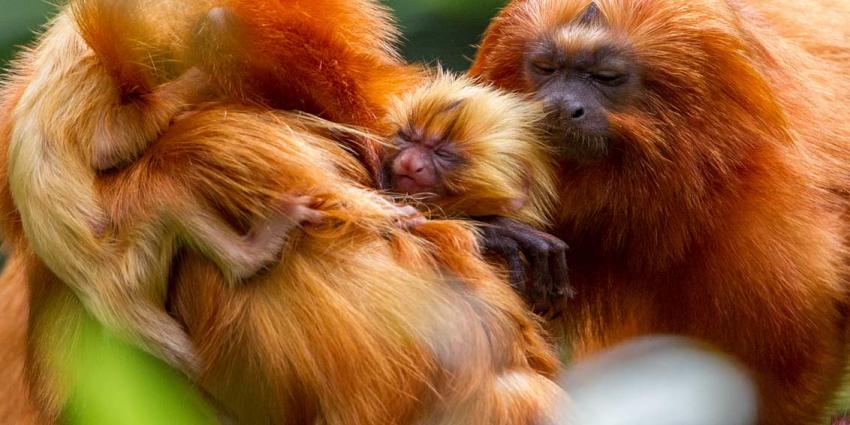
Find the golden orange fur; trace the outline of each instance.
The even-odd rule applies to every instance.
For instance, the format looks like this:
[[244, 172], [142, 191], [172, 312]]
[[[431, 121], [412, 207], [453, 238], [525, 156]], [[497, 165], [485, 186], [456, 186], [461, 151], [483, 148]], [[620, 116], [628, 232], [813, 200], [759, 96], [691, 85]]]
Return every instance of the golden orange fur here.
[[[320, 183], [312, 191], [325, 202], [319, 207], [329, 218], [325, 224], [297, 231], [284, 248], [280, 264], [239, 288], [227, 288], [213, 262], [188, 252], [174, 279], [173, 306], [194, 339], [203, 367], [198, 383], [241, 423], [270, 422], [279, 423], [470, 423], [525, 424], [554, 419], [556, 403], [563, 403], [563, 393], [549, 380], [558, 364], [539, 332], [539, 325], [506, 284], [479, 258], [473, 232], [458, 222], [429, 222], [411, 234], [397, 226], [397, 215], [387, 199], [352, 182], [352, 176], [365, 176], [368, 172], [336, 142], [316, 135], [311, 129], [317, 122], [300, 115], [274, 113], [228, 106], [214, 106], [182, 118], [135, 163], [106, 177], [101, 188], [102, 198], [115, 217], [137, 220], [137, 196], [178, 196], [188, 181], [201, 193], [237, 202], [220, 204], [221, 210], [238, 218], [255, 206], [270, 202], [286, 191], [289, 160], [298, 159]], [[55, 353], [74, 336], [82, 306], [49, 271], [35, 264], [30, 274], [34, 292], [31, 366], [40, 404], [51, 418], [61, 409], [67, 384], [53, 374], [64, 362]], [[221, 176], [232, 176], [232, 185], [221, 185]], [[244, 184], [244, 170], [250, 171], [251, 184]]]
[[[300, 423], [317, 421], [343, 424], [394, 423], [525, 423], [544, 413], [558, 391], [543, 378], [553, 372], [556, 362], [538, 333], [538, 326], [510, 289], [479, 259], [473, 233], [459, 223], [435, 222], [425, 224], [412, 235], [399, 229], [383, 198], [352, 183], [347, 171], [352, 157], [330, 141], [300, 132], [297, 119], [288, 129], [277, 116], [240, 114], [232, 109], [201, 114], [191, 119], [192, 133], [182, 134], [182, 125], [174, 129], [180, 139], [162, 139], [162, 151], [152, 150], [150, 158], [162, 158], [173, 150], [199, 152], [199, 158], [228, 153], [217, 140], [248, 139], [247, 148], [279, 150], [273, 159], [299, 155], [325, 183], [317, 192], [326, 203], [320, 209], [332, 219], [326, 226], [306, 229], [285, 247], [281, 264], [240, 290], [220, 288], [215, 270], [195, 256], [189, 259], [175, 280], [174, 306], [196, 339], [205, 369], [200, 383], [242, 422]], [[252, 186], [277, 185], [280, 165], [255, 163], [257, 155], [239, 156], [255, 173]], [[135, 187], [133, 179], [118, 184]], [[141, 161], [140, 169], [150, 169]]]
[[139, 99], [124, 99], [111, 76], [106, 56], [98, 56], [82, 39], [67, 9], [51, 25], [37, 46], [20, 59], [18, 66], [31, 79], [10, 111], [8, 166], [9, 188], [30, 245], [47, 266], [74, 290], [98, 320], [149, 351], [190, 373], [196, 368], [188, 338], [164, 310], [168, 274], [173, 253], [182, 244], [189, 244], [214, 259], [231, 282], [253, 275], [273, 260], [287, 233], [304, 220], [313, 220], [306, 198], [295, 192], [280, 199], [277, 205], [256, 214], [243, 233], [231, 228], [218, 214], [210, 199], [197, 198], [189, 185], [178, 196], [138, 198], [136, 222], [119, 223], [102, 205], [94, 187], [99, 171], [136, 156], [162, 132], [177, 112], [193, 103], [192, 91], [203, 89], [192, 70], [187, 72], [188, 79], [163, 84]]
[[202, 23], [195, 40], [199, 47], [195, 54], [229, 95], [255, 102], [260, 101], [280, 109], [295, 109], [317, 115], [336, 122], [373, 128], [380, 120], [392, 96], [419, 81], [416, 68], [403, 63], [395, 49], [398, 31], [383, 6], [371, 0], [357, 0], [345, 3], [334, 0], [264, 0], [258, 1], [231, 0], [222, 2]]
[[782, 0], [767, 2], [735, 0], [718, 1], [596, 0], [604, 25], [570, 25], [591, 2], [587, 0], [517, 0], [508, 5], [488, 30], [471, 73], [476, 77], [506, 89], [532, 93], [524, 71], [526, 51], [542, 37], [550, 37], [563, 54], [609, 42], [630, 49], [639, 69], [640, 88], [635, 102], [608, 115], [614, 130], [608, 155], [591, 165], [561, 160], [559, 202], [555, 233], [571, 245], [570, 263], [578, 297], [564, 322], [577, 357], [584, 357], [625, 338], [646, 333], [678, 333], [708, 341], [731, 353], [750, 367], [761, 389], [760, 424], [824, 424], [829, 402], [841, 379], [847, 356], [847, 206], [850, 142], [850, 116], [845, 106], [850, 100], [849, 6], [846, 2], [826, 0], [805, 3]]
[[[221, 2], [201, 20], [187, 61], [197, 63], [212, 74], [215, 85], [231, 100], [253, 104], [260, 103], [277, 109], [296, 110], [313, 114], [331, 121], [365, 128], [384, 133], [383, 118], [394, 97], [409, 90], [424, 78], [421, 68], [403, 63], [395, 47], [398, 31], [384, 6], [373, 0], [357, 0], [344, 2], [337, 0], [227, 0]], [[381, 145], [367, 138], [348, 145], [371, 170], [376, 179], [379, 172]]]
[[4, 400], [0, 404], [0, 424], [36, 425], [40, 423], [38, 411], [30, 396], [26, 370], [27, 336], [27, 328], [29, 308], [26, 272], [23, 268], [25, 262], [22, 255], [14, 257], [6, 266], [0, 278], [0, 339], [3, 345], [0, 351], [0, 379], [4, 384], [0, 389], [0, 397]]

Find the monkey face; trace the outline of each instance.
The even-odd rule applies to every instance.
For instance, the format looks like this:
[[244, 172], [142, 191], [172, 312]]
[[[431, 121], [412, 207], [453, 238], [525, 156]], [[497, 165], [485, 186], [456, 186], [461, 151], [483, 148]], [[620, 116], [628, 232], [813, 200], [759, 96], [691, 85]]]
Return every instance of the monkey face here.
[[547, 126], [553, 143], [562, 153], [578, 161], [599, 159], [608, 152], [613, 132], [609, 115], [629, 104], [640, 86], [640, 79], [636, 71], [629, 47], [610, 34], [595, 4], [591, 4], [585, 11], [572, 22], [541, 35], [529, 45], [525, 51], [523, 75], [527, 85], [544, 104], [547, 111]]
[[554, 161], [540, 130], [544, 115], [541, 102], [530, 100], [528, 96], [512, 93], [476, 83], [470, 79], [439, 72], [432, 81], [416, 90], [399, 98], [389, 112], [387, 125], [393, 130], [383, 158], [383, 187], [399, 195], [417, 195], [418, 200], [448, 216], [456, 215], [471, 216], [502, 215], [521, 217], [530, 222], [542, 222], [549, 200], [555, 195], [551, 165]]
[[[597, 166], [660, 162], [649, 169], [670, 165], [673, 158], [681, 158], [681, 165], [702, 161], [712, 164], [720, 148], [743, 146], [770, 131], [770, 137], [787, 138], [778, 125], [750, 124], [755, 119], [765, 124], [784, 121], [781, 105], [770, 92], [771, 84], [760, 62], [775, 60], [765, 54], [764, 46], [752, 45], [753, 36], [743, 32], [729, 3], [705, 0], [517, 0], [510, 3], [488, 30], [470, 74], [501, 88], [532, 95], [547, 103], [549, 108], [548, 128], [551, 146], [558, 149], [564, 164], [591, 161]], [[729, 156], [741, 155], [741, 150], [729, 148]], [[740, 122], [748, 125], [729, 126], [728, 122]]]
[[389, 185], [394, 191], [412, 195], [428, 193], [440, 196], [447, 194], [446, 180], [450, 171], [462, 163], [462, 159], [455, 150], [454, 145], [449, 139], [439, 134], [430, 134], [426, 128], [420, 127], [400, 130], [395, 137], [396, 153], [385, 163], [385, 174], [390, 180]]

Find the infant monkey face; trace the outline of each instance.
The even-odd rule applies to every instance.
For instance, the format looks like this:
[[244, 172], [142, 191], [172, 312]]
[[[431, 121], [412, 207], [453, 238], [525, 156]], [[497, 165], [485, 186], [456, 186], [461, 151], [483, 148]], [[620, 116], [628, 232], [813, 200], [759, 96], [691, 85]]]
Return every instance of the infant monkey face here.
[[462, 102], [452, 102], [436, 113], [423, 120], [418, 120], [414, 117], [396, 132], [392, 143], [395, 148], [385, 164], [385, 174], [389, 180], [389, 187], [396, 192], [407, 194], [432, 194], [440, 196], [449, 194], [448, 184], [452, 173], [465, 162], [454, 141], [453, 129], [456, 125], [459, 118], [458, 109]]
[[449, 140], [420, 135], [412, 136], [401, 132], [397, 137], [398, 151], [390, 165], [391, 186], [396, 191], [407, 194], [421, 194], [428, 193], [438, 195], [445, 195], [447, 189], [444, 183], [445, 175], [462, 161], [453, 151]]

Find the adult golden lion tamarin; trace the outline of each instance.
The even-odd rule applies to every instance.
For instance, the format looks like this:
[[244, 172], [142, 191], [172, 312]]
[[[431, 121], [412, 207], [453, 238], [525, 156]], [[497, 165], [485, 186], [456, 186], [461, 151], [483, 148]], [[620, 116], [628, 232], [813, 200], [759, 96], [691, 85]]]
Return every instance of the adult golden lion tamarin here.
[[[550, 226], [555, 192], [553, 155], [544, 142], [545, 133], [540, 128], [544, 121], [543, 105], [520, 96], [475, 83], [469, 79], [440, 72], [427, 84], [398, 98], [388, 117], [391, 139], [384, 155], [384, 187], [394, 193], [411, 195], [434, 217], [484, 219], [491, 222], [503, 217], [541, 228]], [[567, 267], [564, 254], [566, 246], [562, 241], [536, 231], [535, 238], [484, 237], [493, 252], [512, 262], [507, 265], [511, 280], [532, 303], [540, 306], [541, 312], [557, 304], [555, 300], [563, 300], [568, 292]], [[517, 254], [521, 244], [530, 243], [541, 244], [552, 245], [551, 251], [529, 249], [524, 252], [538, 254], [526, 258], [532, 271], [552, 270], [556, 286], [534, 285], [538, 280], [524, 276], [525, 266]], [[492, 228], [486, 222], [480, 229], [486, 233]]]
[[823, 424], [828, 405], [841, 379], [847, 354], [847, 202], [850, 149], [850, 116], [845, 106], [850, 100], [850, 33], [846, 28], [850, 10], [846, 2], [824, 0], [810, 3], [689, 0], [517, 0], [508, 5], [488, 29], [471, 74], [503, 88], [531, 94], [548, 105], [552, 147], [558, 150], [560, 192], [555, 234], [570, 244], [571, 279], [579, 295], [564, 321], [576, 355], [581, 358], [623, 339], [644, 333], [682, 333], [717, 345], [748, 365], [761, 386], [760, 424]]
[[[51, 25], [35, 48], [17, 63], [29, 82], [12, 109], [8, 153], [9, 188], [31, 248], [57, 276], [74, 290], [98, 320], [171, 364], [191, 373], [195, 368], [190, 342], [179, 324], [164, 312], [167, 281], [171, 259], [180, 244], [190, 244], [214, 260], [231, 283], [252, 276], [274, 260], [288, 232], [302, 222], [319, 221], [321, 216], [310, 208], [311, 199], [295, 191], [309, 190], [310, 182], [290, 174], [293, 192], [264, 209], [256, 210], [244, 232], [232, 228], [216, 210], [215, 200], [202, 198], [189, 186], [159, 196], [138, 198], [136, 221], [120, 223], [103, 206], [94, 187], [99, 173], [131, 161], [162, 133], [177, 113], [202, 100], [199, 92], [206, 89], [201, 72], [191, 68], [174, 81], [152, 85], [134, 84], [124, 75], [129, 65], [115, 64], [114, 60], [133, 61], [141, 58], [113, 58], [96, 50], [102, 43], [86, 43], [97, 31], [74, 20], [74, 14], [86, 14], [95, 2], [74, 3], [79, 9], [67, 8]], [[99, 22], [97, 30], [117, 23]], [[112, 39], [113, 46], [121, 44], [121, 39]]]

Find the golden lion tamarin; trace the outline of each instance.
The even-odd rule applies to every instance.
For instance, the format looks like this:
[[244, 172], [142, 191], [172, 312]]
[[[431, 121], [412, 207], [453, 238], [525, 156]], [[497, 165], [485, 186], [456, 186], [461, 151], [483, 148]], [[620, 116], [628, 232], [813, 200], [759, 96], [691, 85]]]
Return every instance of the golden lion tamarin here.
[[[288, 232], [302, 222], [316, 222], [322, 217], [310, 208], [311, 199], [294, 192], [256, 212], [244, 232], [231, 228], [216, 210], [215, 199], [200, 197], [188, 185], [171, 193], [137, 199], [135, 221], [119, 222], [103, 207], [95, 189], [98, 173], [130, 161], [162, 133], [177, 113], [202, 99], [197, 91], [204, 90], [202, 71], [189, 70], [176, 80], [148, 88], [134, 85], [132, 91], [121, 92], [129, 83], [115, 84], [113, 69], [123, 66], [107, 62], [113, 58], [94, 50], [84, 41], [90, 33], [81, 34], [72, 15], [80, 10], [67, 8], [51, 25], [37, 46], [18, 63], [30, 80], [11, 111], [12, 120], [8, 158], [9, 189], [31, 247], [56, 275], [72, 288], [98, 320], [188, 373], [195, 369], [190, 342], [177, 322], [167, 315], [164, 308], [170, 261], [180, 244], [190, 244], [216, 262], [231, 283], [253, 275], [274, 260]], [[94, 2], [81, 2], [79, 7], [98, 7]], [[307, 182], [291, 175], [290, 181], [296, 184]], [[99, 26], [115, 25], [100, 21]], [[292, 190], [309, 189], [306, 185]]]
[[[388, 116], [389, 130], [392, 138], [384, 155], [384, 187], [395, 193], [411, 195], [426, 206], [432, 216], [447, 218], [472, 217], [494, 221], [489, 217], [504, 217], [541, 228], [550, 225], [556, 191], [555, 187], [553, 155], [544, 142], [544, 132], [540, 130], [544, 116], [542, 105], [517, 95], [473, 83], [470, 79], [441, 73], [429, 83], [398, 99]], [[521, 288], [530, 301], [563, 299], [568, 290], [567, 267], [564, 254], [566, 247], [560, 240], [538, 232], [544, 243], [552, 246], [551, 253], [526, 257], [532, 270], [552, 269], [556, 285]], [[525, 267], [515, 253], [521, 247], [503, 242], [538, 243], [538, 240], [518, 238], [493, 243], [495, 238], [486, 237], [494, 252], [513, 262], [507, 266], [513, 283], [522, 287], [526, 284]], [[481, 230], [486, 233], [490, 227], [485, 223]], [[539, 253], [532, 249], [525, 252]]]
[[846, 29], [850, 8], [846, 2], [825, 0], [812, 3], [690, 0], [520, 0], [510, 3], [491, 24], [470, 74], [503, 88], [529, 94], [548, 104], [551, 145], [558, 150], [560, 192], [554, 233], [570, 244], [571, 280], [579, 294], [564, 322], [576, 356], [582, 358], [625, 338], [648, 333], [682, 334], [710, 342], [748, 364], [760, 386], [760, 424], [824, 424], [829, 403], [841, 380], [847, 358], [847, 194], [850, 189], [850, 116], [845, 106], [850, 100], [850, 34]]
[[384, 159], [386, 186], [394, 192], [418, 196], [441, 217], [501, 215], [514, 218], [542, 227], [548, 224], [556, 190], [551, 155], [537, 128], [543, 121], [542, 107], [519, 96], [474, 83], [466, 78], [440, 73], [432, 81], [399, 98], [390, 110], [388, 119], [393, 137]]

